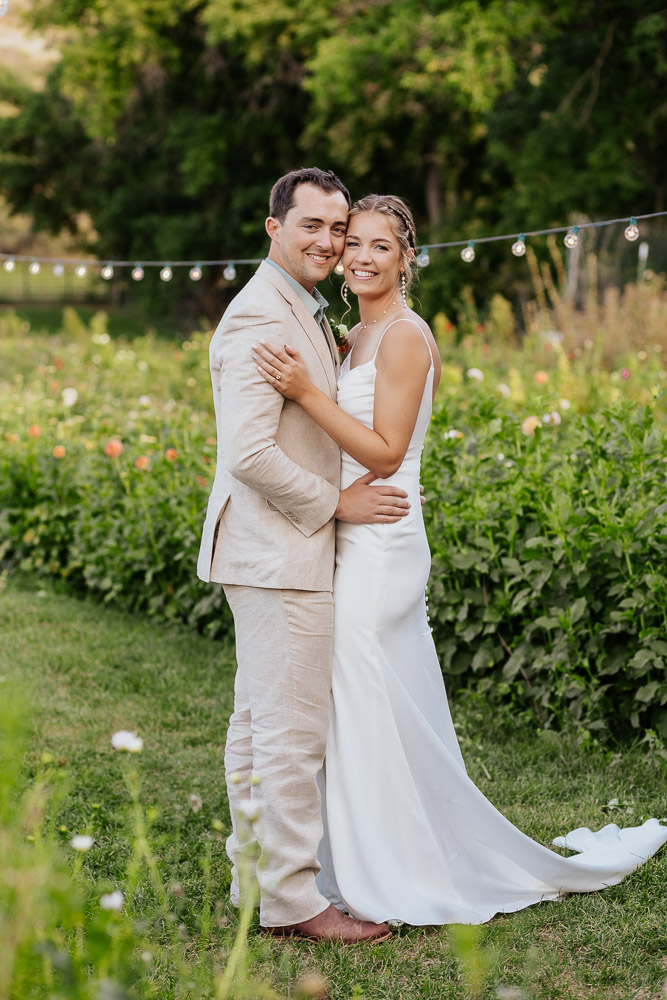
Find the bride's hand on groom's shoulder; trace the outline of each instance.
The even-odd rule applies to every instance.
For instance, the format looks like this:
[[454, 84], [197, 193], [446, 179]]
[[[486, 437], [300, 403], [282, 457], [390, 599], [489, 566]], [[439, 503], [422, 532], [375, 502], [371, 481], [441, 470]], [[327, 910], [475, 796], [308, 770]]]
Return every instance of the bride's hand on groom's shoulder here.
[[287, 398], [299, 401], [312, 385], [307, 373], [306, 367], [298, 351], [285, 344], [282, 348], [277, 348], [266, 342], [261, 340], [252, 345], [254, 359], [257, 365], [258, 370], [265, 380]]

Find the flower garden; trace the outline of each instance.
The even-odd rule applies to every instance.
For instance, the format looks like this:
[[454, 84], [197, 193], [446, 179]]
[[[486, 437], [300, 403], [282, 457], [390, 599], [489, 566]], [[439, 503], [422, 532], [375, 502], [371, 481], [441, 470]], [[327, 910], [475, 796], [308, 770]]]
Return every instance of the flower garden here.
[[[542, 727], [574, 723], [592, 738], [647, 733], [658, 742], [667, 735], [667, 699], [665, 615], [667, 600], [667, 446], [663, 397], [667, 360], [667, 294], [658, 278], [575, 309], [538, 284], [537, 302], [525, 309], [528, 334], [518, 346], [510, 304], [497, 295], [483, 324], [471, 304], [451, 320], [439, 313], [433, 323], [443, 358], [443, 373], [422, 471], [428, 502], [424, 511], [434, 559], [430, 590], [434, 633], [449, 688], [471, 687], [488, 697], [504, 700]], [[183, 621], [212, 637], [229, 634], [232, 620], [220, 588], [198, 582], [194, 569], [204, 511], [214, 468], [216, 447], [207, 361], [208, 330], [175, 344], [154, 334], [127, 341], [109, 336], [104, 313], [85, 324], [74, 310], [65, 310], [60, 331], [44, 335], [10, 312], [0, 320], [0, 357], [3, 379], [0, 418], [1, 556], [5, 565], [66, 580], [73, 589], [160, 619]]]

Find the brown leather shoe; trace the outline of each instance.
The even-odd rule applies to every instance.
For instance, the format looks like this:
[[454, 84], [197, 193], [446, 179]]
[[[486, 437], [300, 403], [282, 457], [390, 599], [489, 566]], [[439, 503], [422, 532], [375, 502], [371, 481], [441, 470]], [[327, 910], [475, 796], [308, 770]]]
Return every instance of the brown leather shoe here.
[[292, 937], [302, 939], [332, 941], [346, 945], [366, 943], [380, 943], [387, 940], [392, 936], [389, 926], [385, 923], [377, 924], [356, 919], [344, 914], [331, 904], [327, 909], [313, 918], [296, 924], [274, 927], [260, 927], [261, 932], [266, 935], [276, 937]]

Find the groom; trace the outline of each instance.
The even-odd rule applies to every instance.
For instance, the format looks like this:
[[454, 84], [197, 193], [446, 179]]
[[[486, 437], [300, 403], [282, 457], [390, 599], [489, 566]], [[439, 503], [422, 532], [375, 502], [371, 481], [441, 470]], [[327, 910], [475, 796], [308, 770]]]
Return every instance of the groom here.
[[[210, 343], [210, 364], [218, 437], [217, 467], [203, 531], [198, 567], [199, 578], [222, 583], [235, 621], [237, 664], [234, 707], [227, 738], [225, 766], [233, 829], [227, 845], [233, 864], [232, 901], [239, 904], [238, 860], [244, 845], [238, 817], [253, 815], [255, 795], [262, 814], [253, 831], [259, 842], [260, 923], [267, 933], [352, 942], [385, 939], [389, 927], [355, 920], [329, 904], [316, 887], [317, 851], [323, 833], [317, 777], [323, 762], [329, 715], [333, 646], [334, 519], [355, 523], [391, 523], [408, 513], [407, 494], [389, 485], [372, 486], [371, 473], [340, 491], [340, 449], [297, 404], [280, 396], [261, 376], [252, 358], [252, 344], [262, 339], [278, 345], [287, 342], [300, 352], [313, 383], [335, 400], [339, 364], [336, 345], [325, 315], [327, 303], [315, 286], [330, 275], [343, 252], [350, 195], [336, 175], [313, 168], [293, 171], [278, 180], [272, 189], [266, 229], [272, 243], [267, 259], [228, 307]], [[253, 772], [262, 781], [258, 790], [247, 783]]]

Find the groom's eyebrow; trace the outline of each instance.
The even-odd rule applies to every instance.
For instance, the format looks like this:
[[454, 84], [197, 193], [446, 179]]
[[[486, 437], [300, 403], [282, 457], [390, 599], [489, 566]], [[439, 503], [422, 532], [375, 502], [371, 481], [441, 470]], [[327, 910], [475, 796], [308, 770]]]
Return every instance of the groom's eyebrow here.
[[[302, 217], [299, 221], [300, 224], [305, 223], [315, 223], [323, 225], [325, 224], [325, 220], [315, 217]], [[338, 220], [334, 222], [333, 221], [332, 226], [338, 226], [347, 227], [347, 220]]]

